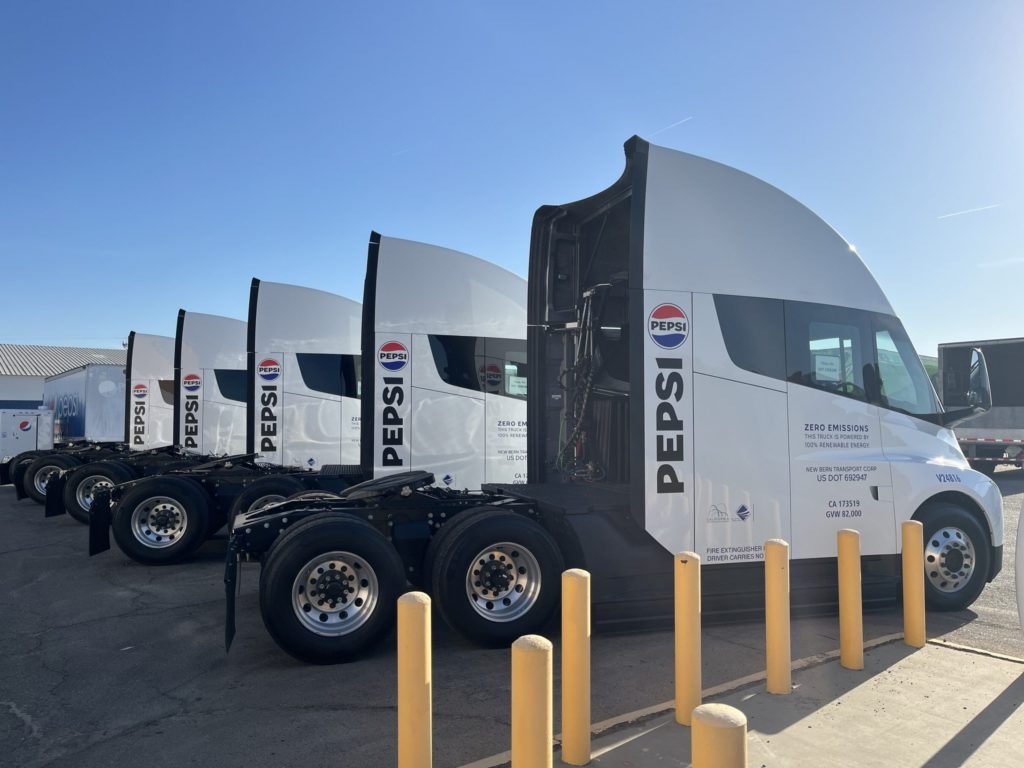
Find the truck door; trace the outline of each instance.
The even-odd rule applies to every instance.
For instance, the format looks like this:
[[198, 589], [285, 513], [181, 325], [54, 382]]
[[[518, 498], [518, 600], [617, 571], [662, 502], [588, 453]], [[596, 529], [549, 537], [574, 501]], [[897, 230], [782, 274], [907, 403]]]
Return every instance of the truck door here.
[[861, 532], [861, 554], [889, 554], [896, 551], [896, 531], [890, 466], [882, 447], [880, 409], [868, 401], [874, 362], [874, 338], [869, 312], [802, 302], [786, 302], [786, 320], [792, 503], [792, 557], [797, 558], [835, 557], [837, 531], [848, 528]]

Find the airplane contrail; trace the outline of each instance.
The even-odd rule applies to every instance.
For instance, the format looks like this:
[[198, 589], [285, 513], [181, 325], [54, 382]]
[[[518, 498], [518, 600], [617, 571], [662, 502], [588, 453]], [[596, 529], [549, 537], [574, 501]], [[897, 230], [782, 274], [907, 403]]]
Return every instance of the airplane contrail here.
[[688, 116], [688, 117], [673, 123], [660, 129], [653, 132], [648, 136], [652, 137], [678, 126], [691, 120], [695, 118], [692, 116]]
[[1001, 203], [989, 205], [984, 206], [941, 215], [936, 218], [939, 220], [992, 209], [1000, 207]]

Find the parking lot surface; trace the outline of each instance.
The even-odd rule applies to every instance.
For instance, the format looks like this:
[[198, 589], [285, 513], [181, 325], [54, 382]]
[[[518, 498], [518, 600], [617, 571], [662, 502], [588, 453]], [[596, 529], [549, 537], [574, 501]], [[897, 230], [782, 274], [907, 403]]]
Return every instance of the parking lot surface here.
[[[318, 667], [299, 664], [277, 648], [261, 626], [256, 598], [257, 565], [244, 567], [238, 611], [238, 635], [230, 654], [223, 652], [223, 538], [208, 542], [193, 563], [163, 568], [145, 567], [124, 558], [117, 549], [91, 559], [87, 555], [87, 530], [69, 518], [44, 519], [41, 506], [15, 499], [11, 487], [0, 488], [0, 616], [0, 765], [37, 766], [327, 765], [382, 766], [395, 764], [395, 673], [393, 637], [369, 657], [345, 665]], [[434, 726], [435, 766], [462, 765], [509, 748], [509, 651], [478, 649], [455, 637], [438, 621], [434, 638]], [[598, 721], [668, 700], [672, 695], [672, 637], [668, 630], [596, 635], [593, 642], [593, 720]], [[1005, 498], [1006, 537], [1003, 572], [970, 610], [956, 614], [929, 614], [928, 636], [1009, 655], [1024, 656], [1013, 588], [1013, 544], [1024, 495], [1024, 471], [1003, 469], [996, 476]], [[704, 685], [712, 687], [763, 669], [763, 626], [752, 622], [704, 629]], [[836, 617], [795, 620], [793, 632], [793, 658], [826, 652], [838, 646]], [[901, 631], [901, 617], [894, 611], [865, 616], [867, 639]]]

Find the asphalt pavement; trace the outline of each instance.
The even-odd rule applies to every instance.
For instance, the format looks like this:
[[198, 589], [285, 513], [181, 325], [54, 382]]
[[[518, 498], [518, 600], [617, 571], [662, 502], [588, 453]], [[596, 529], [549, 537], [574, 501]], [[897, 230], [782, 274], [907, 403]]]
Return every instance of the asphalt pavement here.
[[[223, 651], [223, 538], [209, 542], [192, 563], [164, 568], [140, 566], [115, 549], [91, 559], [87, 555], [87, 529], [69, 518], [44, 519], [41, 507], [28, 501], [16, 502], [11, 487], [0, 488], [0, 617], [0, 765], [40, 766], [307, 766], [311, 765], [388, 766], [396, 764], [394, 639], [369, 656], [344, 666], [318, 667], [299, 664], [277, 648], [261, 625], [256, 598], [256, 565], [244, 567], [238, 610], [238, 635], [230, 655]], [[436, 623], [434, 638], [434, 765], [443, 767], [472, 763], [503, 752], [509, 746], [510, 652], [475, 648]], [[593, 720], [597, 722], [647, 708], [672, 697], [672, 635], [667, 631], [595, 635], [593, 642]], [[996, 475], [1005, 498], [1007, 544], [1003, 572], [970, 610], [957, 614], [929, 614], [929, 636], [1012, 656], [1024, 656], [1013, 591], [1013, 543], [1024, 493], [1024, 472], [1003, 470]], [[706, 627], [703, 640], [704, 686], [719, 686], [762, 671], [763, 626], [753, 623]], [[838, 647], [836, 617], [795, 620], [793, 627], [793, 658], [821, 655]], [[900, 615], [886, 611], [865, 616], [865, 638], [881, 638], [901, 630]], [[964, 665], [946, 666], [943, 674], [969, 682]], [[556, 730], [558, 707], [558, 647], [556, 641]]]

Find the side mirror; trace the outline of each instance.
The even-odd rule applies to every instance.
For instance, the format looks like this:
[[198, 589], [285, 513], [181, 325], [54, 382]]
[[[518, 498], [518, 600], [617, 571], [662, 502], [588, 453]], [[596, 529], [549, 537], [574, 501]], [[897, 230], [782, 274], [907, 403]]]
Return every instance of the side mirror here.
[[980, 349], [974, 347], [971, 352], [967, 392], [963, 393], [967, 407], [953, 409], [945, 412], [942, 419], [942, 426], [951, 427], [964, 421], [978, 414], [990, 410], [992, 406], [991, 390], [986, 361], [984, 355]]
[[989, 411], [992, 405], [991, 387], [985, 357], [980, 349], [974, 348], [971, 352], [970, 383], [968, 394], [968, 402], [980, 412]]

